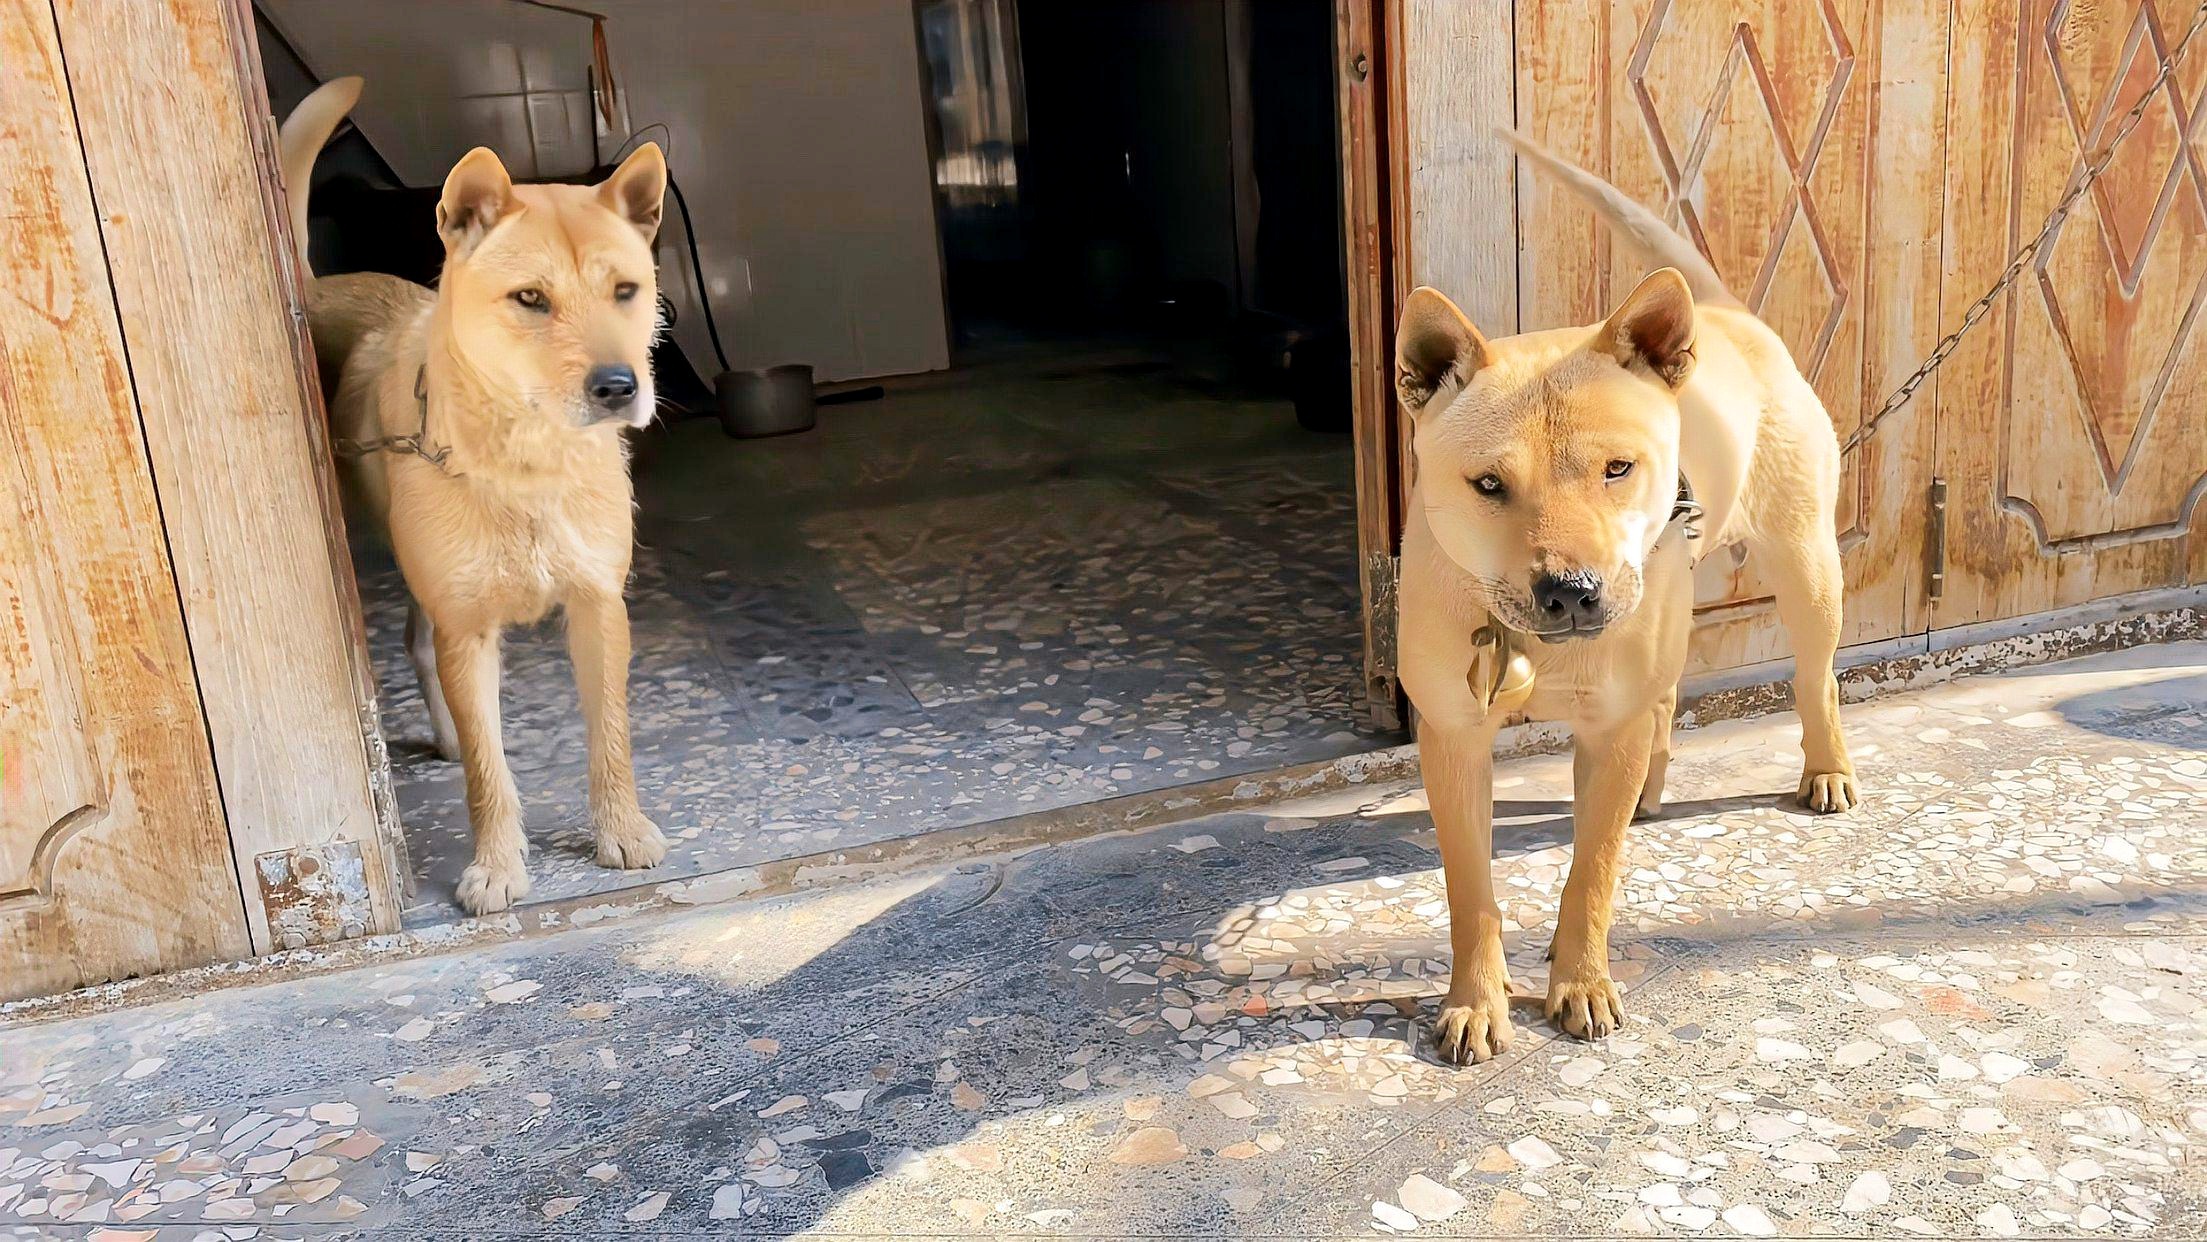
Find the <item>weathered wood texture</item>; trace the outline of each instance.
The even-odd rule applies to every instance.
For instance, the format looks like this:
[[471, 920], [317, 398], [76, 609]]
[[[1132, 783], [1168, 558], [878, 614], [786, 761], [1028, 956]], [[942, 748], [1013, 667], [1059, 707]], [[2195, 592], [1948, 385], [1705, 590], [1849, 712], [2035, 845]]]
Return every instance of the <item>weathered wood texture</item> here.
[[1513, 154], [1495, 138], [1495, 129], [1512, 125], [1516, 115], [1510, 6], [1488, 0], [1404, 0], [1398, 47], [1403, 67], [1408, 183], [1408, 260], [1413, 285], [1430, 285], [1446, 292], [1487, 335], [1502, 336], [1520, 331]]
[[[1394, 311], [1411, 290], [1423, 284], [1442, 290], [1489, 336], [1520, 332], [1514, 156], [1494, 135], [1497, 128], [1514, 125], [1516, 112], [1510, 7], [1492, 0], [1391, 0], [1390, 56], [1400, 75], [1395, 108], [1397, 283]], [[1411, 419], [1398, 421], [1399, 451], [1406, 464], [1399, 472], [1398, 509], [1406, 504], [1415, 473]]]
[[[2207, 44], [2202, 44], [2152, 103], [2107, 170], [1984, 323], [1946, 365], [1938, 386], [1941, 467], [1951, 480], [1948, 592], [1934, 614], [1938, 626], [2032, 613], [2111, 595], [2207, 580], [2207, 351], [2207, 171], [2196, 112], [2207, 89]], [[1948, 274], [1943, 316], [1951, 325], [2040, 227], [2154, 76], [2162, 53], [2190, 25], [2198, 0], [2086, 5], [2042, 0], [1964, 0], [1954, 6], [1954, 77], [1973, 86], [1952, 97], [1946, 186]]]
[[[1932, 0], [1728, 1], [1624, 0], [1596, 7], [1556, 0], [1525, 0], [1517, 6], [1516, 83], [1521, 128], [1563, 155], [1603, 175], [1680, 226], [1712, 260], [1730, 287], [1780, 333], [1821, 396], [1842, 438], [1850, 435], [1935, 343], [1940, 292], [1939, 236], [1944, 104], [1944, 7]], [[1887, 419], [1846, 455], [1839, 515], [1849, 588], [1845, 643], [1856, 644], [1921, 629], [1927, 504], [1935, 439], [1927, 400]], [[1607, 312], [1651, 265], [1544, 178], [1518, 177], [1520, 327], [1589, 323]], [[1785, 655], [1786, 645], [1754, 565], [1720, 552], [1700, 567], [1693, 671], [1733, 667]]]
[[1392, 361], [1396, 299], [1391, 205], [1393, 168], [1389, 147], [1390, 91], [1395, 79], [1385, 58], [1389, 0], [1335, 0], [1335, 64], [1343, 182], [1343, 240], [1347, 278], [1360, 582], [1362, 587], [1367, 711], [1376, 726], [1391, 728], [1401, 725], [1399, 686], [1392, 672], [1395, 619], [1390, 566], [1401, 527], [1400, 416], [1395, 406]]
[[0, 130], [7, 153], [4, 286], [0, 286], [0, 997], [19, 997], [244, 955], [251, 950], [176, 590], [172, 578], [51, 8], [45, 0], [0, 0]]
[[231, 0], [58, 0], [55, 9], [122, 328], [213, 746], [236, 864], [256, 949], [396, 928], [400, 901], [386, 815], [374, 795], [380, 765], [356, 611], [334, 511], [322, 416], [299, 351], [297, 284], [283, 255], [289, 244], [270, 207], [266, 108], [242, 12]]

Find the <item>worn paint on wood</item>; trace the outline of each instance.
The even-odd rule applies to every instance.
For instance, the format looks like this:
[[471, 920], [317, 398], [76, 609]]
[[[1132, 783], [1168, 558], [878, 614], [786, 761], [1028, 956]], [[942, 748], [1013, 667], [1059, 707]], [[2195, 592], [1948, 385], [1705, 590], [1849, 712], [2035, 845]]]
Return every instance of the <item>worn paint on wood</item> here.
[[[252, 877], [258, 857], [306, 846], [353, 842], [366, 855], [373, 931], [396, 927], [400, 903], [374, 786], [359, 626], [345, 563], [334, 554], [327, 453], [296, 330], [297, 289], [263, 187], [270, 177], [264, 95], [236, 48], [252, 38], [241, 11], [228, 0], [60, 0], [55, 7], [130, 365], [181, 594], [239, 876]], [[277, 943], [262, 902], [246, 902], [257, 949]]]
[[0, 190], [5, 199], [6, 271], [0, 290], [0, 997], [19, 997], [244, 955], [250, 946], [188, 648], [126, 363], [52, 11], [44, 0], [0, 0], [0, 123], [10, 164]]
[[1404, 75], [1403, 90], [1410, 287], [1427, 284], [1446, 292], [1487, 336], [1504, 336], [1520, 332], [1517, 260], [1518, 230], [1512, 191], [1515, 157], [1495, 136], [1495, 129], [1514, 125], [1518, 112], [1513, 85], [1513, 35], [1508, 4], [1446, 0], [1408, 0], [1402, 5], [1399, 50]]
[[[2125, 592], [2207, 580], [2207, 323], [2207, 156], [2197, 138], [2196, 109], [2207, 86], [2207, 43], [2195, 43], [2187, 61], [2058, 232], [1943, 370], [1938, 389], [1941, 470], [1951, 478], [1947, 593], [1935, 612], [1939, 626], [2025, 614]], [[1947, 181], [1949, 278], [1941, 312], [1951, 326], [2037, 230], [2155, 75], [2161, 50], [2183, 33], [2196, 10], [2192, 3], [2064, 4], [2046, 0], [1967, 0], [1954, 6], [1955, 77], [1979, 87], [1954, 99]]]

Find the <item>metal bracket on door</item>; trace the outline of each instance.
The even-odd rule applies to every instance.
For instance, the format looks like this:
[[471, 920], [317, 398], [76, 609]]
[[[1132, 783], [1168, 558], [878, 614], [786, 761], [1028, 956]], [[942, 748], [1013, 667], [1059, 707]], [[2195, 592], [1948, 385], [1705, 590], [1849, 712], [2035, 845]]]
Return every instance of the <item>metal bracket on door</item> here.
[[1367, 667], [1366, 704], [1373, 727], [1389, 731], [1400, 729], [1404, 723], [1398, 698], [1400, 693], [1397, 667], [1398, 653], [1398, 591], [1399, 557], [1375, 552], [1366, 558], [1365, 576], [1368, 592], [1370, 656]]

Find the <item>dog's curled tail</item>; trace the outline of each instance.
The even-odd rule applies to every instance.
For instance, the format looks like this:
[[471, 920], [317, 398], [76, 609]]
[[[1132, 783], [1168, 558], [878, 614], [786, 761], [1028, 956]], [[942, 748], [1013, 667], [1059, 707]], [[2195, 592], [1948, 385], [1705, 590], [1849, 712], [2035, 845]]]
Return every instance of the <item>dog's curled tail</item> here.
[[317, 88], [291, 112], [279, 129], [279, 149], [294, 239], [302, 271], [311, 278], [312, 272], [308, 251], [308, 205], [312, 170], [319, 153], [358, 100], [364, 80], [356, 75], [333, 79]]
[[1697, 301], [1738, 307], [1744, 304], [1726, 288], [1721, 277], [1691, 241], [1654, 213], [1605, 180], [1550, 153], [1533, 140], [1505, 127], [1496, 132], [1535, 165], [1571, 190], [1608, 223], [1662, 265], [1673, 267], [1682, 274]]

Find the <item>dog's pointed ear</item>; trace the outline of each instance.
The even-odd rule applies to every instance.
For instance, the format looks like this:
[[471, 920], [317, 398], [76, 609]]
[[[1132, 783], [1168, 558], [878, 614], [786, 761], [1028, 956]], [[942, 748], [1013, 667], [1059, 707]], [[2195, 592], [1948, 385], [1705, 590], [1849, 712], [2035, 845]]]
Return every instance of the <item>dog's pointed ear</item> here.
[[596, 192], [601, 203], [633, 224], [648, 243], [654, 240], [661, 220], [662, 204], [668, 181], [668, 173], [663, 153], [656, 143], [646, 142], [626, 158]]
[[464, 156], [447, 176], [437, 210], [439, 231], [449, 254], [460, 254], [473, 248], [494, 225], [516, 209], [511, 177], [496, 155], [489, 148], [477, 147]]
[[1420, 285], [1407, 297], [1399, 319], [1396, 344], [1396, 384], [1400, 402], [1414, 416], [1419, 415], [1442, 385], [1452, 380], [1460, 383], [1485, 366], [1488, 360], [1487, 342], [1457, 306], [1438, 290]]
[[1628, 368], [1644, 367], [1673, 390], [1683, 385], [1694, 363], [1695, 303], [1687, 281], [1676, 269], [1666, 267], [1647, 275], [1602, 326], [1594, 347], [1609, 353]]

